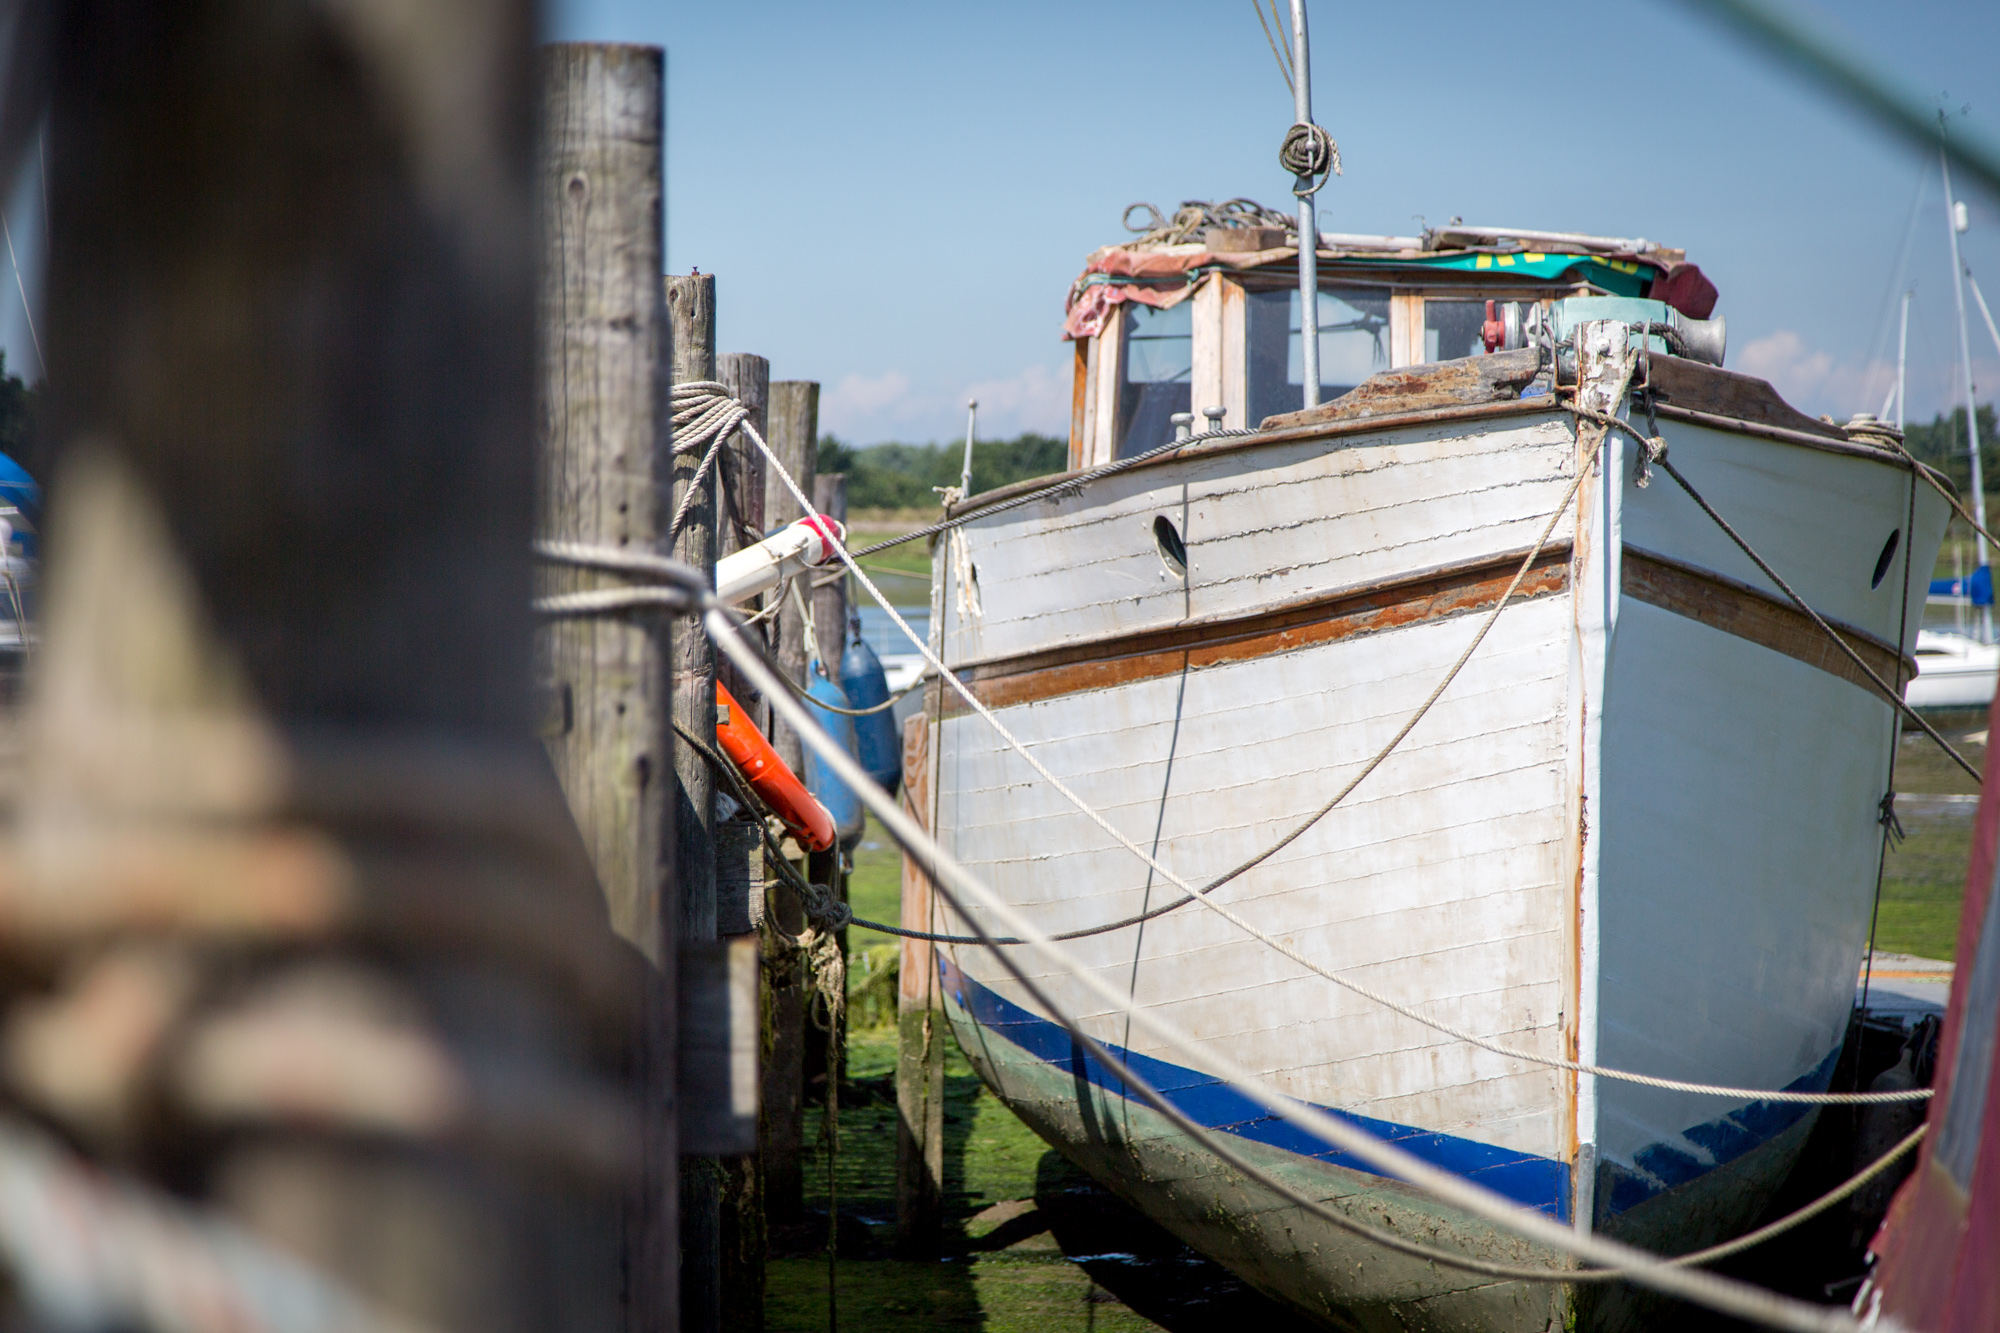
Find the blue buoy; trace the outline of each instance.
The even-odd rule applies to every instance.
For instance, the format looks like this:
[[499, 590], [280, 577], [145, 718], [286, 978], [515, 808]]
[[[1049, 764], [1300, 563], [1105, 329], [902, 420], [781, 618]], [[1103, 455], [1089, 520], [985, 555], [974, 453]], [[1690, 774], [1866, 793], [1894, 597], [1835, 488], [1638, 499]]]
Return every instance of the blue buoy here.
[[[901, 778], [902, 746], [892, 709], [885, 708], [868, 716], [853, 718], [860, 764], [881, 788], [893, 795], [897, 790]], [[885, 671], [876, 653], [861, 639], [859, 615], [850, 618], [852, 637], [840, 663], [841, 684], [854, 709], [864, 709], [883, 704], [890, 698]]]
[[[834, 820], [840, 845], [850, 851], [865, 831], [864, 811], [859, 799], [809, 747], [806, 752], [805, 781], [808, 789], [826, 808]], [[847, 708], [851, 706], [840, 686], [826, 676], [822, 664], [814, 660], [808, 672], [807, 708], [822, 730], [839, 744], [850, 757], [857, 757], [857, 743], [853, 718], [817, 705]]]

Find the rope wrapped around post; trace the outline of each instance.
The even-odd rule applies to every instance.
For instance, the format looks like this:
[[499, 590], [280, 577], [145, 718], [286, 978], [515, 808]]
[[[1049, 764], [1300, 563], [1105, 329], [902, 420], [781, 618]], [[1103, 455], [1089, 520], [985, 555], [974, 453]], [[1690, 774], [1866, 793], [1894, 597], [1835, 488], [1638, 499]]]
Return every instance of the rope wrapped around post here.
[[717, 381], [697, 380], [673, 384], [671, 391], [671, 417], [673, 433], [673, 453], [678, 456], [706, 449], [670, 525], [665, 544], [671, 546], [685, 525], [694, 499], [718, 459], [722, 446], [750, 415], [750, 409], [732, 396], [728, 386]]

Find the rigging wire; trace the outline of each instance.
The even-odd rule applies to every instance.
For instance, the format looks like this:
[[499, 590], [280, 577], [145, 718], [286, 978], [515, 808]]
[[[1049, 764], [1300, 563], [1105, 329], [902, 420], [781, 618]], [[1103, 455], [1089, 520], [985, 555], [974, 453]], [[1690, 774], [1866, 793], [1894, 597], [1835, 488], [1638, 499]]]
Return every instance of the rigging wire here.
[[[1289, 93], [1295, 93], [1295, 85], [1288, 58], [1282, 52], [1270, 25], [1266, 20], [1260, 0], [1251, 0], [1253, 9], [1264, 32]], [[1273, 17], [1276, 17], [1275, 0], [1273, 0]]]

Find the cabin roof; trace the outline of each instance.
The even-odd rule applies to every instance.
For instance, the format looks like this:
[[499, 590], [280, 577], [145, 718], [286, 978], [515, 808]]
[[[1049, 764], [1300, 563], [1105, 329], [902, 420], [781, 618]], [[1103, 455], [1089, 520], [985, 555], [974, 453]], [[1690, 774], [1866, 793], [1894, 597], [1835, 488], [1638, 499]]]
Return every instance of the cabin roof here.
[[[1322, 278], [1414, 285], [1582, 286], [1610, 295], [1661, 299], [1697, 319], [1712, 314], [1716, 290], [1681, 251], [1643, 240], [1524, 229], [1454, 225], [1409, 238], [1320, 232], [1317, 252]], [[1283, 216], [1257, 206], [1229, 213], [1190, 203], [1175, 218], [1136, 239], [1092, 252], [1068, 296], [1064, 333], [1070, 340], [1096, 336], [1115, 307], [1130, 300], [1164, 309], [1180, 303], [1213, 273], [1230, 273], [1245, 282], [1289, 285], [1297, 280], [1298, 252], [1289, 232], [1273, 224]], [[1220, 224], [1199, 225], [1204, 217], [1224, 217]]]

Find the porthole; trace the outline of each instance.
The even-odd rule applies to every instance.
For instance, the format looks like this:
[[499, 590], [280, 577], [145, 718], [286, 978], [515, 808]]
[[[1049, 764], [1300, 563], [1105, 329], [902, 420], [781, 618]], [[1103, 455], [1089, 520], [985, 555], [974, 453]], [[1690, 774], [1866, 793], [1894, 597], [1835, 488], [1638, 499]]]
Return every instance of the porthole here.
[[1169, 571], [1177, 578], [1185, 578], [1187, 573], [1187, 552], [1182, 536], [1172, 521], [1163, 515], [1155, 518], [1153, 528], [1157, 548], [1161, 559]]
[[1880, 587], [1889, 570], [1900, 543], [1900, 529], [1892, 531], [1883, 546], [1876, 562], [1871, 580], [1871, 590]]

